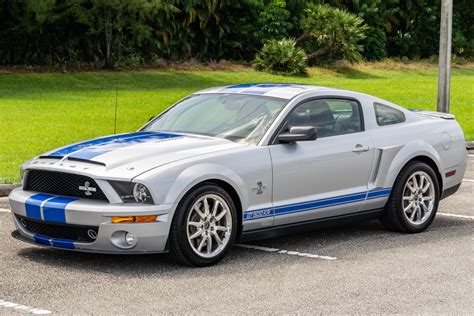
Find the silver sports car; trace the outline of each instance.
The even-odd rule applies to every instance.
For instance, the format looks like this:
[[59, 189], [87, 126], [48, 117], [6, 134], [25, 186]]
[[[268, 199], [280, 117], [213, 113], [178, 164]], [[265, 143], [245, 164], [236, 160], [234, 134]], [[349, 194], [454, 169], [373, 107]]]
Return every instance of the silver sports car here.
[[423, 111], [411, 111], [387, 101], [365, 94], [325, 87], [294, 84], [243, 84], [204, 90], [190, 95], [151, 120], [137, 132], [103, 137], [73, 144], [40, 155], [21, 166], [22, 186], [9, 195], [16, 230], [11, 234], [20, 240], [54, 248], [90, 252], [127, 254], [169, 252], [179, 263], [196, 266], [207, 266], [219, 262], [235, 242], [304, 230], [325, 223], [379, 218], [386, 228], [403, 233], [423, 232], [433, 221], [440, 200], [456, 192], [460, 185], [466, 168], [467, 154], [462, 130], [451, 114]]

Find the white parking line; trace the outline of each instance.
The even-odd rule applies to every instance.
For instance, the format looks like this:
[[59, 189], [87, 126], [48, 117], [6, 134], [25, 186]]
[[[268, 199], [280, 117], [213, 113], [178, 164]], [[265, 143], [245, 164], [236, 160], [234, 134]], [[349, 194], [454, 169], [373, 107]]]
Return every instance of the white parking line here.
[[0, 208], [0, 212], [10, 213], [11, 211], [7, 209], [4, 209]]
[[19, 312], [30, 313], [34, 314], [39, 315], [51, 314], [52, 312], [47, 310], [31, 307], [24, 305], [14, 303], [10, 302], [0, 299], [0, 310], [3, 308], [8, 308], [19, 311]]
[[470, 179], [463, 179], [463, 182], [474, 182], [474, 180]]
[[447, 213], [437, 213], [437, 214], [442, 216], [453, 217], [467, 219], [474, 219], [474, 216], [464, 215], [453, 214]]
[[276, 248], [272, 248], [259, 246], [242, 244], [239, 244], [235, 246], [237, 246], [243, 248], [258, 250], [268, 252], [273, 252], [286, 255], [297, 256], [314, 259], [333, 260], [337, 260], [337, 257], [323, 256], [315, 254], [303, 253], [295, 251], [290, 251]]

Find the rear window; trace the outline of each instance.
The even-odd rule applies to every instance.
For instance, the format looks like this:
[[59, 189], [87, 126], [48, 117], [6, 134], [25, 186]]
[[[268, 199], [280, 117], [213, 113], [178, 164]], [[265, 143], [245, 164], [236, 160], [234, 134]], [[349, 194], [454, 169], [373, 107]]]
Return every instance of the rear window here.
[[382, 126], [391, 125], [400, 123], [405, 122], [406, 118], [403, 112], [390, 106], [378, 103], [374, 103], [377, 125]]

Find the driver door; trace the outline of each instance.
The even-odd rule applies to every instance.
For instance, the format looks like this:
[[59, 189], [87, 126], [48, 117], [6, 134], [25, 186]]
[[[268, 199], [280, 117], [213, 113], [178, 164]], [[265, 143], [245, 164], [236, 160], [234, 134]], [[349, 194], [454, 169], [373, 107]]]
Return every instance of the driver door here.
[[358, 212], [364, 204], [368, 183], [373, 161], [374, 151], [371, 140], [364, 130], [361, 107], [358, 101], [352, 100], [327, 98], [306, 101], [296, 106], [294, 110], [288, 115], [284, 132], [295, 126], [315, 126], [317, 131], [317, 139], [286, 144], [278, 143], [269, 146], [273, 165], [273, 187], [274, 225], [283, 225]]

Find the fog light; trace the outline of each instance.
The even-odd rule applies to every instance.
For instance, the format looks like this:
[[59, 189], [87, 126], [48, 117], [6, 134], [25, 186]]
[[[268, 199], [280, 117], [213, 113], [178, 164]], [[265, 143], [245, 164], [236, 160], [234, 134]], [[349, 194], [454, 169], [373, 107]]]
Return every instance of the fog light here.
[[111, 243], [116, 247], [120, 249], [128, 250], [133, 248], [137, 245], [138, 241], [138, 239], [134, 234], [130, 233], [127, 231], [120, 230], [112, 233], [111, 238]]
[[125, 238], [126, 243], [131, 246], [135, 245], [137, 241], [137, 240], [136, 236], [130, 233], [126, 233]]

